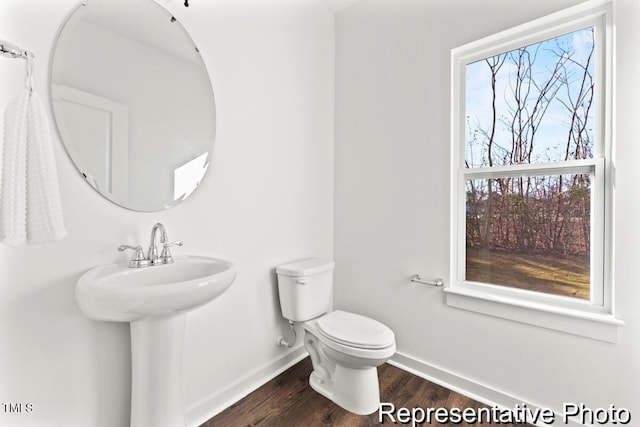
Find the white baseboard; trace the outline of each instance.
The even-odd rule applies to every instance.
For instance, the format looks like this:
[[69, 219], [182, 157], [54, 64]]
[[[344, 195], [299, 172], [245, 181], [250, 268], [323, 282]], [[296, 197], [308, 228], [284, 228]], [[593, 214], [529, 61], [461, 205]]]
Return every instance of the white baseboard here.
[[[525, 404], [532, 410], [540, 409], [545, 407], [519, 398], [492, 387], [482, 384], [451, 371], [436, 366], [401, 353], [396, 353], [387, 363], [458, 393], [485, 404], [491, 407], [496, 406], [503, 408], [513, 409], [516, 404]], [[561, 411], [557, 408], [549, 408], [556, 413], [556, 421], [554, 425], [565, 425], [577, 427], [583, 427], [585, 426], [568, 419], [566, 424], [562, 421], [562, 417], [558, 415]], [[549, 424], [539, 423], [535, 425], [548, 427]]]
[[191, 427], [197, 427], [230, 406], [243, 398], [256, 389], [308, 356], [303, 346], [300, 345], [296, 348], [282, 357], [267, 364], [251, 372], [247, 375], [224, 389], [215, 392], [206, 398], [188, 408], [186, 412], [187, 425]]
[[[218, 391], [186, 409], [187, 425], [191, 427], [197, 427], [243, 398], [284, 371], [309, 355], [301, 345], [292, 351], [252, 372], [226, 388]], [[451, 371], [444, 369], [402, 353], [396, 353], [388, 363], [410, 373], [490, 406], [498, 406], [504, 408], [513, 409], [515, 405], [524, 403], [532, 410], [541, 409], [543, 406], [518, 398], [495, 388], [482, 384]], [[569, 419], [566, 424], [561, 422], [559, 415], [555, 424], [559, 424], [577, 427], [585, 427]], [[560, 412], [557, 408], [551, 408], [556, 414]], [[540, 423], [536, 425], [547, 427], [549, 425]]]

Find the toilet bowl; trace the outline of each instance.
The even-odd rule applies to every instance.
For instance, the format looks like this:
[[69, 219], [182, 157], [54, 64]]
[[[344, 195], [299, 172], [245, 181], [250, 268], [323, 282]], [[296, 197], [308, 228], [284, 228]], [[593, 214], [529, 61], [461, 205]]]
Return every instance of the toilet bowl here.
[[[386, 362], [395, 352], [395, 342], [393, 332], [381, 323], [367, 317], [343, 311], [333, 311], [313, 320], [301, 323], [305, 332], [304, 345], [311, 357], [314, 370], [309, 379], [312, 388], [348, 411], [363, 415], [375, 412], [379, 406], [379, 388], [377, 367]], [[345, 342], [344, 337], [355, 338], [359, 332], [361, 337], [354, 342]], [[326, 323], [332, 324], [331, 332], [327, 331]], [[338, 319], [344, 323], [338, 323]]]
[[380, 401], [377, 367], [386, 362], [395, 352], [395, 338], [392, 330], [380, 322], [362, 315], [340, 310], [330, 310], [333, 284], [333, 262], [319, 259], [310, 259], [277, 267], [279, 293], [283, 316], [293, 322], [300, 322], [304, 331], [304, 346], [312, 359], [313, 371], [308, 381], [314, 390], [350, 412], [363, 415], [373, 413], [378, 409]]

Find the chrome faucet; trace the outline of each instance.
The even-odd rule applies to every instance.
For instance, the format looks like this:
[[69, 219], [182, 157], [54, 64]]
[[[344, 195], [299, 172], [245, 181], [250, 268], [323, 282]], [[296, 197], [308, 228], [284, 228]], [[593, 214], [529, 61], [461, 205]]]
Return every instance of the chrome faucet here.
[[[150, 265], [165, 264], [173, 263], [173, 260], [169, 248], [175, 245], [182, 246], [183, 242], [179, 240], [169, 243], [165, 228], [162, 223], [156, 223], [153, 227], [151, 233], [150, 244], [147, 255]], [[158, 251], [156, 243], [156, 234], [159, 229], [160, 231], [160, 242], [162, 245], [162, 251], [158, 257]]]
[[[175, 245], [182, 246], [184, 242], [180, 241], [168, 242], [168, 240], [165, 228], [162, 223], [157, 223], [152, 227], [150, 244], [146, 258], [141, 246], [122, 245], [118, 247], [118, 251], [123, 251], [127, 249], [134, 250], [134, 255], [129, 264], [129, 268], [141, 268], [151, 265], [168, 264], [173, 262], [173, 259], [169, 249], [170, 247]], [[156, 234], [159, 229], [160, 231], [160, 244], [162, 244], [162, 250], [159, 256], [158, 254], [158, 248], [156, 244]]]

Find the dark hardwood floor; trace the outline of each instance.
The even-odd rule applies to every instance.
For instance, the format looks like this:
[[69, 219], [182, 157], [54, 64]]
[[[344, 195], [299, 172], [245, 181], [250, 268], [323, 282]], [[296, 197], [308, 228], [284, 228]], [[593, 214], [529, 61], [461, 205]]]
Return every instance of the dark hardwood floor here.
[[[208, 421], [199, 427], [259, 427], [340, 426], [350, 427], [381, 426], [378, 412], [365, 416], [355, 415], [343, 409], [313, 390], [308, 383], [308, 378], [312, 370], [310, 359], [306, 358]], [[481, 408], [485, 405], [392, 366], [387, 363], [378, 368], [381, 397], [381, 401], [394, 404], [396, 408], [405, 407], [411, 409], [415, 407], [424, 408]], [[384, 425], [395, 425], [387, 418]], [[523, 424], [499, 424], [505, 427]], [[429, 425], [447, 425], [433, 422]], [[452, 425], [472, 425], [463, 423], [451, 424]], [[396, 425], [412, 425], [399, 422]], [[486, 425], [480, 423], [474, 425]]]

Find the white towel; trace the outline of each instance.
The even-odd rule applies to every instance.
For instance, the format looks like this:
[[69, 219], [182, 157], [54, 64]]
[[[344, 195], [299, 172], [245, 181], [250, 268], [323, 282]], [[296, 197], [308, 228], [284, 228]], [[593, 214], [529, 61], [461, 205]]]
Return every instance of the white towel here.
[[16, 246], [61, 239], [66, 235], [63, 219], [56, 165], [47, 114], [42, 102], [36, 93], [25, 89], [5, 110], [5, 129], [4, 142], [1, 150], [0, 213], [0, 242], [10, 246]]

